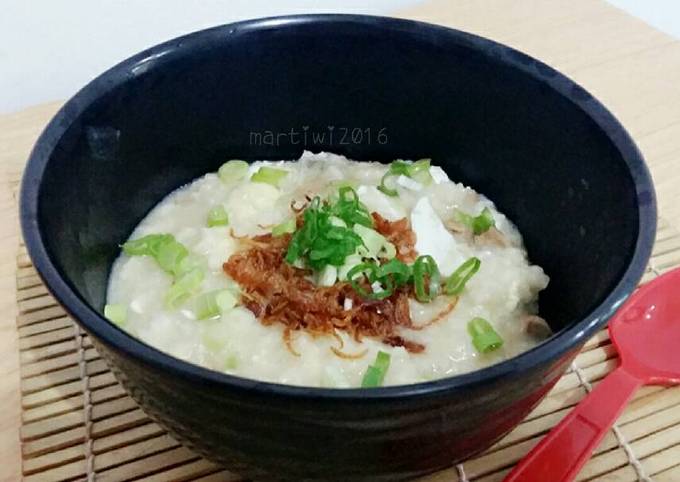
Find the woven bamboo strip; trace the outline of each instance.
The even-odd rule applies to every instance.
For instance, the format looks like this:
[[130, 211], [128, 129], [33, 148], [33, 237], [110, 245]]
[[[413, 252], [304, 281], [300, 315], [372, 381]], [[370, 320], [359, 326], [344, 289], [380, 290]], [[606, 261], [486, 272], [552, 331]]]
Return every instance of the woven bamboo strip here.
[[[40, 347], [27, 351], [20, 352], [20, 360], [22, 364], [32, 363], [55, 358], [76, 351], [76, 345], [74, 340], [68, 340], [57, 343]], [[92, 346], [89, 338], [85, 337], [83, 341], [83, 346], [86, 348], [91, 348]]]
[[[199, 457], [186, 448], [178, 445], [176, 448], [134, 461], [125, 465], [101, 472], [98, 471], [98, 475], [97, 480], [101, 482], [117, 482], [126, 478], [131, 471], [137, 475], [141, 476], [155, 474], [161, 472], [166, 468], [171, 469], [187, 462], [198, 460]], [[168, 481], [173, 479], [164, 479]]]
[[[81, 393], [80, 380], [57, 387], [51, 387], [42, 391], [26, 395], [22, 399], [22, 408], [28, 408], [36, 407], [54, 401], [63, 399]], [[116, 381], [112, 373], [108, 372], [91, 378], [90, 387], [94, 389], [115, 384]]]
[[[676, 482], [680, 480], [680, 463], [655, 475], [654, 477], [656, 482]], [[675, 460], [680, 460], [679, 458]]]
[[137, 442], [153, 438], [163, 434], [164, 430], [160, 428], [157, 424], [150, 422], [122, 432], [113, 433], [105, 437], [94, 439], [93, 450], [96, 455], [114, 449], [126, 446], [133, 442]]
[[72, 339], [75, 333], [75, 329], [73, 325], [63, 328], [20, 339], [19, 342], [19, 347], [20, 351], [38, 348], [45, 346], [52, 345], [59, 342]]
[[39, 278], [38, 280], [38, 284], [22, 289], [18, 287], [17, 298], [18, 301], [22, 301], [46, 295], [49, 294], [45, 286], [39, 283]]
[[35, 323], [43, 322], [52, 319], [64, 317], [66, 314], [64, 310], [59, 306], [55, 306], [29, 313], [24, 313], [20, 312], [17, 318], [17, 325], [21, 327]]
[[18, 279], [29, 277], [38, 276], [36, 269], [32, 266], [28, 267], [18, 267], [17, 270], [16, 275]]
[[[23, 366], [21, 372], [24, 379], [57, 371], [70, 366], [76, 365], [78, 361], [77, 353], [73, 352], [58, 357], [40, 361]], [[87, 361], [93, 361], [99, 359], [99, 355], [94, 348], [89, 348], [84, 351], [84, 359]]]
[[57, 305], [56, 301], [50, 294], [45, 295], [20, 301], [18, 303], [18, 308], [21, 313], [26, 313]]
[[82, 408], [83, 404], [81, 395], [77, 395], [72, 397], [37, 407], [32, 409], [24, 410], [22, 414], [22, 419], [23, 425], [27, 425], [29, 423], [54, 417]]
[[24, 326], [18, 327], [19, 338], [30, 337], [39, 334], [61, 329], [68, 326], [72, 326], [73, 324], [72, 320], [67, 317], [60, 317], [62, 318], [50, 319]]
[[31, 276], [27, 276], [22, 278], [17, 278], [16, 287], [18, 291], [36, 286], [43, 286], [42, 281], [39, 276], [35, 275]]
[[61, 432], [35, 440], [22, 442], [22, 457], [24, 460], [60, 450], [64, 448], [83, 443], [85, 439], [85, 429], [82, 423], [79, 427]]
[[[21, 440], [28, 440], [38, 438], [62, 430], [74, 427], [82, 423], [83, 417], [82, 409], [65, 413], [48, 419], [44, 419], [24, 424], [22, 427]], [[95, 421], [102, 420], [115, 415], [134, 410], [137, 407], [133, 400], [128, 397], [123, 397], [92, 406], [92, 419]]]
[[[36, 392], [46, 388], [58, 386], [71, 381], [80, 379], [80, 372], [78, 366], [64, 368], [57, 371], [53, 371], [45, 374], [41, 374], [28, 378], [23, 379], [21, 385], [21, 390], [23, 394], [27, 394]], [[103, 360], [99, 359], [86, 364], [86, 369], [88, 376], [94, 376], [108, 371], [108, 367]]]

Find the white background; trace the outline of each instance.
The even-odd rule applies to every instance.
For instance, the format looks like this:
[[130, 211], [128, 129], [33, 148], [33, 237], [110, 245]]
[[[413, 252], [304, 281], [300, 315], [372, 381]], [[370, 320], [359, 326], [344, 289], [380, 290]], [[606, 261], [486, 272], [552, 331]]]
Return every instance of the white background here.
[[[47, 0], [0, 0], [0, 113], [15, 111], [27, 106], [47, 101], [68, 98], [89, 80], [116, 63], [149, 46], [191, 31], [243, 19], [281, 14], [331, 12], [374, 14], [387, 14], [398, 9], [417, 4], [417, 0], [316, 0]], [[656, 27], [680, 38], [680, 0], [609, 0], [614, 4], [641, 18]]]

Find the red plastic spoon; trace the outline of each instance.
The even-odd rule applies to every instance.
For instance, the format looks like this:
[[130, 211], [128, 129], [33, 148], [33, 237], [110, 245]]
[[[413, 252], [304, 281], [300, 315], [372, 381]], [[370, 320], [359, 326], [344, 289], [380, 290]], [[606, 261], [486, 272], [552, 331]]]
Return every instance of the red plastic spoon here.
[[622, 412], [628, 400], [639, 387], [646, 384], [672, 385], [680, 383], [680, 269], [676, 269], [655, 279], [638, 290], [610, 321], [609, 328], [610, 337], [620, 356], [620, 365], [611, 373], [522, 460], [504, 480], [508, 482], [565, 482], [572, 481], [610, 428]]

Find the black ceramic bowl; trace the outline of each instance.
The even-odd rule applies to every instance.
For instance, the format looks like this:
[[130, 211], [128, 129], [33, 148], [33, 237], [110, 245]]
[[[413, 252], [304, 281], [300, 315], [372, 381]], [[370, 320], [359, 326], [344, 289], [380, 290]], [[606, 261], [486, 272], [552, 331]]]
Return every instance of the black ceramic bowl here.
[[[61, 109], [38, 140], [26, 169], [21, 192], [21, 218], [24, 237], [33, 262], [53, 294], [89, 334], [127, 390], [149, 414], [189, 446], [229, 468], [252, 476], [289, 479], [386, 480], [406, 478], [442, 469], [489, 446], [518, 423], [558, 379], [584, 342], [608, 320], [637, 284], [652, 248], [656, 216], [653, 186], [640, 154], [622, 127], [602, 105], [579, 86], [551, 68], [515, 50], [469, 34], [432, 25], [386, 18], [317, 15], [257, 20], [210, 29], [164, 43], [126, 60], [90, 83]], [[296, 159], [303, 149], [335, 151], [357, 160], [430, 157], [454, 178], [489, 196], [523, 233], [530, 257], [552, 277], [549, 287], [541, 296], [540, 311], [558, 333], [547, 342], [513, 359], [473, 373], [426, 383], [369, 390], [340, 390], [292, 387], [253, 381], [211, 371], [171, 358], [121, 331], [101, 317], [109, 268], [132, 229], [165, 194], [230, 159]]]

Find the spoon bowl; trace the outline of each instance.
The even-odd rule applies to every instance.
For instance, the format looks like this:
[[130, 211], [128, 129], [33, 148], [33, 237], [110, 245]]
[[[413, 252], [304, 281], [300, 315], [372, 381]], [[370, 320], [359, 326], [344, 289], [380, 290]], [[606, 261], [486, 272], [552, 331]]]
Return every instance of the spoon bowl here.
[[619, 311], [609, 324], [610, 337], [619, 354], [622, 367], [629, 373], [641, 379], [646, 384], [680, 384], [680, 350], [677, 345], [680, 338], [680, 270], [676, 269], [661, 276], [641, 288], [633, 294], [622, 310]]
[[680, 267], [659, 277], [636, 291], [612, 319], [609, 325], [610, 337], [619, 354], [621, 364], [594, 388], [585, 399], [568, 415], [524, 458], [506, 478], [504, 482], [567, 482], [573, 480], [599, 443], [623, 411], [628, 400], [639, 387], [646, 384], [672, 385], [680, 383], [680, 350], [677, 343], [680, 338]]

